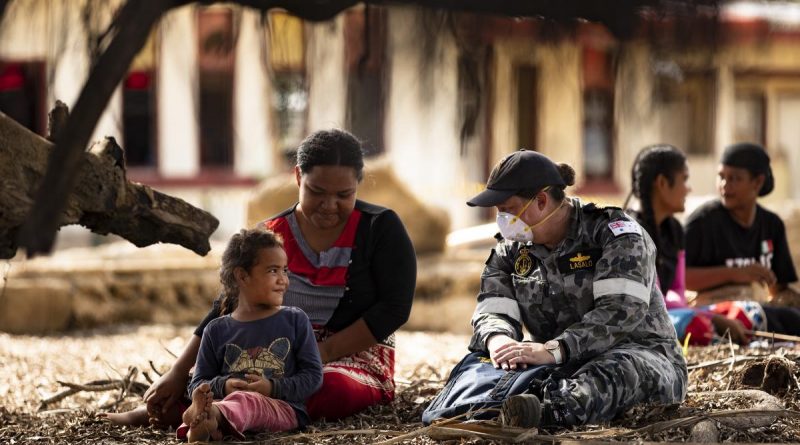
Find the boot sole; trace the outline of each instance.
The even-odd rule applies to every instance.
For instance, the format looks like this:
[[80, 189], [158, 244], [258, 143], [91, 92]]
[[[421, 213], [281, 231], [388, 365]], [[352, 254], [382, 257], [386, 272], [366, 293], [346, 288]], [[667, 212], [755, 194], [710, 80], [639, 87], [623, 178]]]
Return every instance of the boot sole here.
[[534, 428], [539, 426], [541, 415], [541, 404], [537, 397], [531, 394], [523, 394], [510, 397], [503, 402], [501, 409], [500, 421], [503, 425], [524, 428]]

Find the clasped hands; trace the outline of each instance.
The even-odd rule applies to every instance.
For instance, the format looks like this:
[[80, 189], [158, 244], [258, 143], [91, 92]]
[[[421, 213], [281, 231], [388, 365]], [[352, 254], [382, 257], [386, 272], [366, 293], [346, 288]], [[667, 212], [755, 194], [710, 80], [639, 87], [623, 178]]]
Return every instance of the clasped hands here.
[[228, 395], [235, 391], [249, 391], [258, 392], [266, 396], [271, 396], [272, 389], [272, 385], [271, 381], [258, 374], [252, 373], [246, 373], [244, 379], [236, 378], [228, 378], [225, 383], [225, 395]]
[[517, 341], [503, 334], [495, 334], [488, 339], [487, 345], [492, 361], [496, 368], [501, 368], [505, 370], [514, 370], [518, 367], [522, 369], [526, 369], [528, 365], [536, 365], [555, 364], [555, 357], [548, 351], [544, 347], [543, 343]]

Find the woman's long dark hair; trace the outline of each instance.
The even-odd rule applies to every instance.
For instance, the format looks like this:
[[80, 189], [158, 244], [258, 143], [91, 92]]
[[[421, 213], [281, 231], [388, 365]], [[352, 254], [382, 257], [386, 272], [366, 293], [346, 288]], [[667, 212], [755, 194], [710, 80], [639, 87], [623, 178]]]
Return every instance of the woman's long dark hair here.
[[[639, 222], [645, 229], [653, 240], [658, 250], [657, 268], [662, 290], [668, 290], [674, 278], [678, 251], [682, 248], [682, 234], [665, 233], [656, 226], [655, 217], [653, 209], [653, 195], [654, 184], [659, 175], [664, 175], [671, 187], [675, 183], [676, 175], [683, 170], [686, 164], [686, 157], [678, 148], [667, 144], [658, 144], [645, 147], [640, 152], [635, 159], [631, 172], [631, 191], [627, 197], [623, 206], [626, 210], [630, 211], [628, 206], [632, 196], [636, 197], [640, 204], [640, 210], [635, 213]], [[680, 240], [671, 238], [679, 236]]]

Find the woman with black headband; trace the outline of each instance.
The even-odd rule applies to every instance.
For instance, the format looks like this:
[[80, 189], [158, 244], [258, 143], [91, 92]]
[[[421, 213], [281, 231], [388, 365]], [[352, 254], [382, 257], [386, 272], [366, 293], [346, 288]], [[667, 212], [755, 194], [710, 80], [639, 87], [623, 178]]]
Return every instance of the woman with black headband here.
[[[727, 284], [745, 284], [753, 282], [761, 282], [769, 286], [773, 295], [786, 288], [787, 284], [798, 280], [789, 249], [784, 225], [779, 216], [758, 205], [757, 199], [770, 193], [775, 185], [768, 154], [760, 145], [749, 143], [739, 143], [726, 147], [718, 169], [717, 186], [720, 198], [706, 203], [694, 211], [686, 221], [686, 284], [689, 289], [701, 291]], [[745, 324], [749, 321], [754, 329], [767, 328], [771, 331], [789, 333], [796, 335], [800, 334], [800, 311], [788, 308], [763, 306], [763, 313], [757, 308], [744, 308], [748, 315]]]

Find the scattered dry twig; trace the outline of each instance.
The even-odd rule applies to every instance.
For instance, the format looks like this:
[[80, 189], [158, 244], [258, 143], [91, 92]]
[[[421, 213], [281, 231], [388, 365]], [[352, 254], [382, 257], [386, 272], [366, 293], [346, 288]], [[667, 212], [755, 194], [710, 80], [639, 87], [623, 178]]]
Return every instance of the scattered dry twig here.
[[159, 340], [159, 343], [166, 352], [176, 359], [178, 358], [178, 356], [170, 350], [167, 346], [163, 344], [162, 340]]
[[[160, 377], [163, 375], [163, 372], [160, 372], [156, 367], [153, 361], [151, 360], [149, 360], [149, 364], [152, 370]], [[171, 353], [168, 349], [167, 352], [171, 354]], [[152, 383], [152, 382], [153, 381], [149, 382]]]
[[746, 361], [750, 361], [759, 360], [768, 357], [765, 355], [749, 355], [745, 356], [736, 356], [734, 359], [728, 358], [703, 362], [692, 365], [687, 366], [688, 371], [692, 371], [698, 369], [714, 367], [722, 365], [727, 365], [730, 363], [737, 363]]
[[733, 382], [733, 377], [734, 365], [736, 358], [735, 350], [733, 344], [732, 338], [730, 330], [726, 330], [726, 335], [728, 340], [728, 344], [731, 355], [731, 363], [728, 372], [724, 377], [729, 377], [728, 382], [726, 390], [729, 390]]
[[67, 390], [63, 391], [41, 401], [39, 406], [38, 411], [44, 411], [48, 406], [61, 401], [65, 398], [83, 391], [88, 392], [99, 392], [120, 389], [121, 393], [116, 402], [103, 408], [107, 408], [114, 406], [124, 399], [126, 393], [134, 392], [142, 395], [149, 385], [133, 380], [137, 371], [133, 366], [126, 377], [122, 379], [112, 380], [97, 380], [84, 384], [79, 384], [57, 380], [57, 383], [68, 388]]
[[398, 436], [404, 434], [403, 432], [399, 431], [379, 429], [358, 429], [356, 430], [334, 430], [306, 433], [300, 433], [289, 436], [281, 437], [280, 440], [293, 442], [301, 440], [305, 440], [314, 439], [331, 436], [369, 435], [379, 435]]

